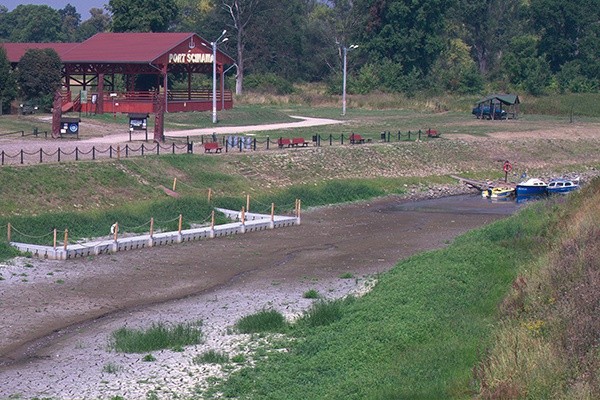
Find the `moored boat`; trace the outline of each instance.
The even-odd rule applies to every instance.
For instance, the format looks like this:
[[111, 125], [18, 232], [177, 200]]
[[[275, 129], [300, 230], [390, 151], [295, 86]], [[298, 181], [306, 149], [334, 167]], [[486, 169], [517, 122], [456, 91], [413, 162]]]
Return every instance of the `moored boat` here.
[[579, 189], [579, 178], [573, 179], [560, 178], [551, 180], [548, 184], [547, 191], [549, 193], [567, 193]]
[[494, 199], [501, 198], [507, 198], [513, 196], [515, 193], [515, 188], [509, 187], [505, 187], [499, 186], [501, 187], [495, 187], [482, 191], [482, 196], [488, 198]]
[[547, 193], [547, 189], [548, 185], [543, 181], [537, 178], [531, 178], [526, 181], [520, 182], [522, 183], [517, 184], [516, 189], [516, 193], [519, 197], [519, 195], [542, 195]]

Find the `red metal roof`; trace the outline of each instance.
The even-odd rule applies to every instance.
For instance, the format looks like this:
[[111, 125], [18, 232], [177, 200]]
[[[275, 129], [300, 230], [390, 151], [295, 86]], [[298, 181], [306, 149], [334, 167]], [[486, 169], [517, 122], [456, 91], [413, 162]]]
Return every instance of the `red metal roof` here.
[[5, 48], [7, 55], [7, 57], [10, 63], [18, 63], [28, 49], [42, 49], [51, 48], [55, 50], [62, 59], [65, 53], [69, 50], [80, 43], [0, 43], [0, 46]]
[[[13, 63], [18, 62], [26, 50], [33, 48], [55, 48], [64, 64], [73, 63], [132, 64], [150, 64], [176, 47], [185, 43], [189, 43], [191, 39], [197, 51], [211, 54], [212, 50], [209, 42], [194, 33], [99, 33], [81, 43], [6, 43], [0, 44], [5, 47], [9, 61]], [[218, 51], [218, 60], [225, 64], [233, 64], [235, 60], [220, 51]]]

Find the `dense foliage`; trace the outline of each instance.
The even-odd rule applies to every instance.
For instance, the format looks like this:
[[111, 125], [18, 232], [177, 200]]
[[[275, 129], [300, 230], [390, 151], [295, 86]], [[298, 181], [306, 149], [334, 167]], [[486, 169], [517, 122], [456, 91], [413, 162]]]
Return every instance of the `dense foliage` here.
[[61, 74], [62, 64], [60, 58], [54, 49], [28, 49], [19, 62], [18, 67], [17, 80], [23, 99], [39, 101], [43, 106], [49, 110], [52, 102], [54, 92], [60, 87], [61, 81]]
[[212, 41], [226, 28], [228, 40], [218, 48], [233, 55], [236, 62], [236, 93], [241, 94], [245, 78], [250, 78], [251, 90], [280, 91], [285, 85], [260, 84], [260, 76], [268, 74], [270, 81], [285, 80], [289, 84], [301, 82], [327, 82], [333, 93], [341, 93], [342, 49], [356, 43], [359, 47], [348, 55], [348, 93], [367, 93], [375, 90], [410, 94], [424, 90], [436, 93], [481, 93], [491, 90], [537, 94], [559, 92], [596, 92], [599, 87], [600, 58], [599, 39], [600, 0], [586, 0], [575, 2], [551, 0], [291, 0], [283, 2], [274, 0], [171, 0], [161, 2], [112, 0], [107, 5], [108, 15], [98, 8], [90, 10], [91, 17], [83, 22], [75, 7], [69, 4], [59, 11], [46, 6], [20, 5], [11, 11], [0, 5], [0, 41], [34, 42], [79, 41], [103, 31], [176, 31], [197, 32]]

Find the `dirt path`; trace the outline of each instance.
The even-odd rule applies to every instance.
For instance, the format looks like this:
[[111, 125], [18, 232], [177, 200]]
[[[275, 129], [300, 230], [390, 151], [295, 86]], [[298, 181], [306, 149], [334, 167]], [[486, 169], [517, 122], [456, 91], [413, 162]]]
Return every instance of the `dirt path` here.
[[[265, 307], [274, 307], [287, 314], [296, 314], [311, 303], [302, 297], [302, 293], [314, 287], [327, 297], [335, 297], [360, 290], [376, 273], [387, 270], [398, 260], [418, 252], [443, 246], [455, 236], [509, 214], [516, 209], [514, 203], [494, 204], [483, 201], [478, 195], [440, 200], [409, 202], [394, 197], [366, 203], [322, 208], [306, 213], [300, 226], [218, 239], [62, 262], [22, 260], [19, 265], [5, 266], [0, 270], [6, 280], [0, 281], [3, 324], [0, 328], [0, 397], [22, 392], [26, 396], [56, 396], [69, 399], [68, 390], [94, 398], [103, 396], [108, 392], [98, 392], [98, 381], [120, 382], [118, 395], [129, 394], [130, 398], [142, 395], [139, 386], [126, 384], [122, 381], [143, 380], [145, 375], [170, 376], [164, 366], [140, 364], [140, 355], [117, 355], [106, 350], [110, 332], [124, 325], [149, 326], [153, 321], [174, 322], [203, 320], [208, 342], [181, 355], [163, 354], [165, 364], [181, 373], [174, 373], [174, 380], [184, 374], [178, 363], [191, 364], [190, 357], [209, 346], [234, 349], [239, 343], [225, 333], [235, 319]], [[102, 367], [112, 362], [121, 365], [129, 372], [115, 375], [103, 373]], [[350, 273], [355, 279], [339, 279], [343, 273]], [[196, 378], [212, 374], [194, 370]], [[56, 385], [58, 377], [65, 382]], [[178, 385], [162, 382], [162, 386]]]

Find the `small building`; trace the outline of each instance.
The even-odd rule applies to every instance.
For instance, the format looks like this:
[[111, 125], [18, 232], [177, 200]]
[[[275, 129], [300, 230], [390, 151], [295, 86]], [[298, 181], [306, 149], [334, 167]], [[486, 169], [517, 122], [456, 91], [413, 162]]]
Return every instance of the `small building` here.
[[492, 94], [478, 101], [472, 112], [477, 118], [498, 119], [518, 119], [520, 100], [518, 96], [513, 94]]
[[[217, 102], [217, 110], [233, 108], [232, 92], [224, 90], [224, 77], [225, 65], [234, 65], [234, 60], [226, 54], [217, 50], [215, 61], [211, 43], [194, 33], [99, 33], [81, 43], [0, 43], [5, 48], [9, 62], [14, 68], [28, 49], [55, 49], [63, 64], [62, 74], [63, 78], [62, 112], [81, 111], [100, 114], [105, 113], [155, 113], [163, 110], [168, 112], [191, 111], [207, 111], [212, 109], [213, 94], [211, 88], [192, 88], [192, 74], [212, 74], [214, 60], [218, 77]], [[156, 75], [156, 89], [151, 91], [135, 91], [135, 75]], [[187, 78], [187, 90], [169, 90], [169, 74], [184, 74]], [[126, 91], [118, 91], [115, 82], [116, 75], [123, 75], [126, 87]]]

